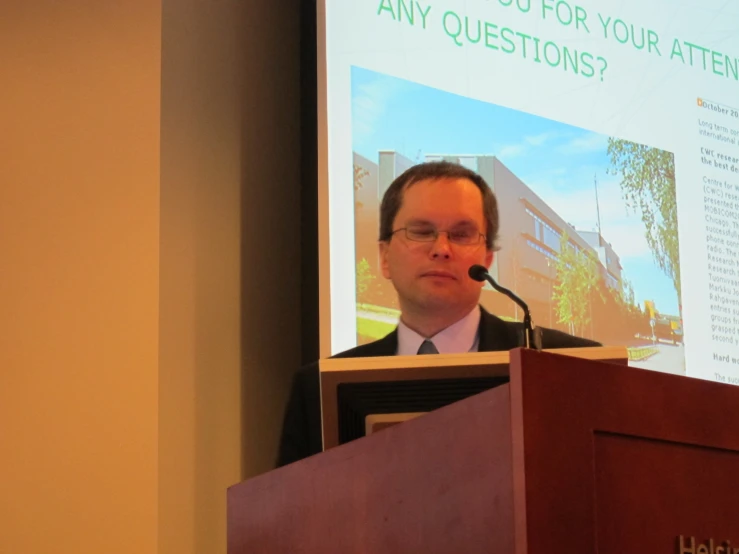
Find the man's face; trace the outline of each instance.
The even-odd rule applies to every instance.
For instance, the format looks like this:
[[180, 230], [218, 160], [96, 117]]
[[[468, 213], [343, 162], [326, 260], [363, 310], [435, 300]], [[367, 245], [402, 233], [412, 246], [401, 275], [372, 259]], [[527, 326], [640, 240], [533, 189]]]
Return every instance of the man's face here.
[[[446, 310], [462, 316], [479, 302], [482, 284], [471, 279], [468, 275], [468, 268], [474, 264], [481, 264], [488, 268], [492, 262], [493, 252], [487, 249], [483, 238], [475, 246], [465, 246], [451, 243], [446, 233], [440, 233], [434, 242], [418, 242], [408, 239], [403, 230], [394, 234], [388, 242], [380, 242], [381, 265], [384, 277], [391, 280], [398, 293], [401, 308], [404, 312], [431, 313]], [[486, 227], [483, 210], [482, 193], [473, 182], [458, 177], [418, 181], [404, 191], [402, 205], [396, 216], [392, 229], [411, 228], [425, 232], [431, 229], [461, 233], [485, 233]]]

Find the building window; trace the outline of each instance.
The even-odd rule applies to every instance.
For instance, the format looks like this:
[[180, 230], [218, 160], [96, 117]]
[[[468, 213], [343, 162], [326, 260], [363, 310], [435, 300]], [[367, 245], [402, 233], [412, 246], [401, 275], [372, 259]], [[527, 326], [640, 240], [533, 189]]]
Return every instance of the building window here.
[[553, 253], [530, 240], [527, 240], [527, 245], [538, 252], [551, 259], [556, 261], [557, 257]]
[[530, 215], [534, 221], [534, 237], [557, 253], [560, 249], [560, 242], [561, 234], [531, 210], [527, 208], [526, 213]]

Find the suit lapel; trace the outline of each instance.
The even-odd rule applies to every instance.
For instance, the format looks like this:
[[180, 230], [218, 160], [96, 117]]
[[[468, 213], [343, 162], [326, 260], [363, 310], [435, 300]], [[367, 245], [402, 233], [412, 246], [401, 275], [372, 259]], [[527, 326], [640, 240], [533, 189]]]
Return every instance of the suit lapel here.
[[480, 306], [481, 312], [481, 317], [479, 329], [479, 345], [478, 350], [482, 352], [493, 351], [506, 351], [520, 346], [519, 341], [518, 334], [514, 325], [506, 322], [488, 312]]
[[373, 355], [378, 356], [392, 356], [396, 355], [398, 346], [397, 328], [376, 343], [377, 349]]

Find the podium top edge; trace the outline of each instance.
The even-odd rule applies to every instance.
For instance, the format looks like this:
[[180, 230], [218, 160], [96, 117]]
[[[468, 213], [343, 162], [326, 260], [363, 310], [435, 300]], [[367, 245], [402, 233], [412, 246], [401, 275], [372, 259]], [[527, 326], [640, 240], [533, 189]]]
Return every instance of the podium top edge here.
[[[479, 352], [469, 353], [397, 356], [366, 357], [360, 358], [327, 358], [319, 361], [319, 369], [321, 373], [340, 372], [344, 371], [389, 370], [404, 368], [411, 369], [429, 367], [476, 366], [485, 365], [508, 365], [510, 361], [510, 351], [495, 351], [493, 352]], [[544, 352], [596, 361], [601, 360], [626, 360], [628, 356], [627, 348], [623, 346], [604, 346], [600, 347], [566, 348], [556, 349], [545, 349]]]

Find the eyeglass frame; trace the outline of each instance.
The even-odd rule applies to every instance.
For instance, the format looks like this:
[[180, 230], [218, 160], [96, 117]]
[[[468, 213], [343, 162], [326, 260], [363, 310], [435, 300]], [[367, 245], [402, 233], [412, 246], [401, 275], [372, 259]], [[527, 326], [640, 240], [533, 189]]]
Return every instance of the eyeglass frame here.
[[413, 242], [432, 244], [437, 241], [441, 233], [446, 233], [448, 242], [457, 246], [471, 247], [478, 246], [486, 241], [486, 235], [476, 229], [474, 230], [478, 233], [477, 242], [473, 243], [460, 243], [453, 240], [450, 234], [451, 230], [439, 230], [433, 227], [433, 238], [426, 240], [410, 237], [408, 233], [410, 228], [404, 227], [393, 230], [387, 240], [391, 240], [392, 236], [401, 231], [404, 231], [407, 239]]

